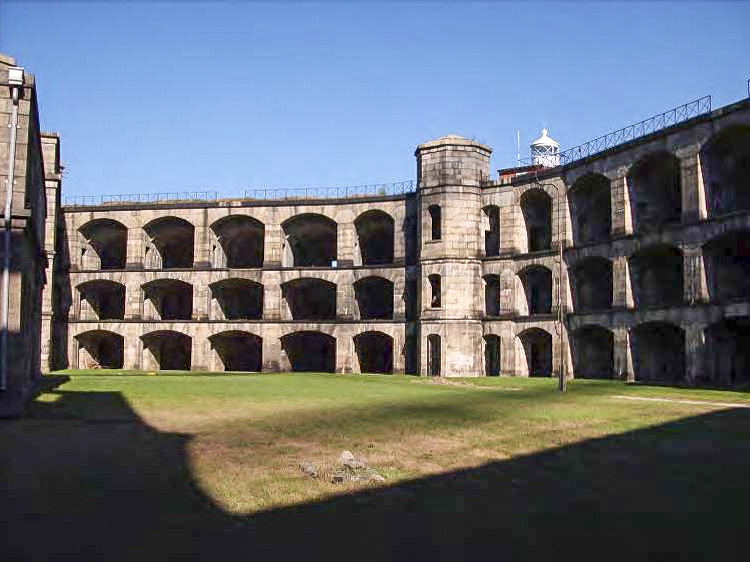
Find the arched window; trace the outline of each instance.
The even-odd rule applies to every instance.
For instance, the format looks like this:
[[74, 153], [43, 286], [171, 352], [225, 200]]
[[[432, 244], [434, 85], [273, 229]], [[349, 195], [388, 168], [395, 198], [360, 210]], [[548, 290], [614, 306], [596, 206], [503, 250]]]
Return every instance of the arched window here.
[[430, 308], [441, 308], [441, 279], [440, 275], [433, 274], [428, 277], [431, 289], [431, 293]]
[[441, 339], [439, 335], [435, 334], [430, 334], [427, 339], [428, 348], [427, 349], [427, 356], [428, 376], [441, 376]]
[[440, 206], [436, 205], [432, 205], [428, 207], [428, 211], [430, 215], [431, 221], [431, 240], [441, 240], [441, 210]]

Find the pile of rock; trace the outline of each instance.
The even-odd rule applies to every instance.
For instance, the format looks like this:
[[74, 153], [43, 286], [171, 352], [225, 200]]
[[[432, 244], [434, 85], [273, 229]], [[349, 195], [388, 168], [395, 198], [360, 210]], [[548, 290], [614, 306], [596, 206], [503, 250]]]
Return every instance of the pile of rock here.
[[[385, 482], [386, 478], [369, 466], [363, 458], [357, 458], [351, 451], [345, 450], [339, 456], [337, 465], [330, 473], [330, 482], [336, 484], [342, 484], [347, 481], [381, 482]], [[315, 464], [305, 461], [300, 464], [300, 468], [304, 475], [313, 478], [326, 478], [328, 471], [321, 471]]]

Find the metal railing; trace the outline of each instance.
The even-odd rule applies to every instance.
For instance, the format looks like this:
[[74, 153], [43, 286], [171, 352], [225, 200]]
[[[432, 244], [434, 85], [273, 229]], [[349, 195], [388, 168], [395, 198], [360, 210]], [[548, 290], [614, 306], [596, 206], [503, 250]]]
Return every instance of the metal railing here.
[[245, 190], [244, 195], [245, 199], [264, 200], [305, 199], [345, 198], [368, 197], [376, 197], [400, 195], [414, 192], [416, 187], [414, 179], [400, 182], [339, 187], [314, 187], [292, 188], [254, 188]]
[[[559, 152], [560, 165], [566, 165], [636, 139], [659, 131], [688, 120], [711, 112], [711, 96], [708, 95], [674, 108], [623, 128], [606, 134], [579, 145]], [[521, 158], [518, 163], [522, 165], [532, 165], [532, 158]], [[750, 80], [748, 90], [750, 96]]]
[[148, 203], [192, 201], [215, 201], [218, 197], [217, 191], [209, 190], [202, 191], [163, 192], [149, 193], [112, 194], [92, 195], [86, 195], [64, 196], [64, 206], [93, 206], [113, 204], [136, 203]]
[[656, 132], [698, 116], [706, 114], [711, 112], [711, 96], [709, 95], [653, 116], [613, 132], [608, 133], [575, 147], [560, 152], [560, 164], [564, 165], [630, 141]]

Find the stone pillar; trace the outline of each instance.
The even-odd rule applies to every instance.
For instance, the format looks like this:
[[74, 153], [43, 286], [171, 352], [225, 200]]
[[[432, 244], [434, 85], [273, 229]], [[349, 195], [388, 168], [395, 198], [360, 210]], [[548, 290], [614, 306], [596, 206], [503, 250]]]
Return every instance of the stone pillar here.
[[626, 256], [618, 256], [613, 259], [613, 308], [633, 308], [634, 306], [628, 260]]
[[354, 263], [354, 246], [356, 238], [356, 232], [352, 220], [344, 222], [339, 222], [337, 228], [337, 259], [340, 267], [351, 267]]
[[197, 269], [206, 269], [211, 267], [211, 231], [207, 224], [207, 218], [204, 210], [200, 225], [195, 225], [194, 236], [194, 263], [193, 267]]
[[393, 338], [393, 373], [400, 374], [405, 373], [405, 335], [403, 329], [399, 329], [395, 334]]
[[350, 330], [337, 330], [336, 337], [336, 373], [349, 374], [354, 372], [354, 366], [357, 362], [354, 358], [355, 352], [353, 339]]
[[705, 331], [706, 326], [702, 324], [691, 324], [684, 327], [685, 339], [685, 375], [687, 383], [693, 385], [697, 383], [704, 377], [705, 371], [705, 356], [706, 352]]
[[627, 168], [621, 167], [606, 175], [610, 178], [611, 198], [611, 211], [612, 233], [614, 237], [630, 235], [633, 233], [633, 226], [630, 199], [627, 183]]
[[397, 321], [402, 321], [405, 319], [406, 311], [406, 282], [405, 275], [398, 275], [395, 280], [393, 290], [393, 318]]
[[209, 317], [209, 308], [210, 290], [205, 279], [200, 274], [193, 285], [193, 301], [192, 320], [206, 321]]
[[352, 320], [355, 316], [355, 303], [353, 282], [354, 278], [351, 271], [342, 271], [337, 275], [336, 294], [336, 315], [338, 320]]
[[146, 233], [140, 228], [128, 228], [127, 233], [127, 244], [126, 269], [143, 269], [144, 265], [145, 241]]
[[282, 314], [283, 308], [289, 309], [285, 302], [282, 302], [282, 292], [280, 284], [281, 278], [279, 271], [264, 271], [262, 275], [262, 283], [264, 288], [263, 305], [263, 314], [262, 316], [264, 320], [278, 320], [286, 317]]
[[685, 149], [678, 150], [676, 154], [680, 162], [680, 172], [682, 203], [682, 222], [693, 222], [707, 219], [707, 211], [706, 197], [700, 159], [699, 147], [690, 147]]
[[[282, 229], [279, 224], [274, 223], [265, 225], [264, 242], [264, 267], [278, 267], [282, 265], [282, 246], [284, 246], [284, 237]], [[283, 265], [291, 267], [291, 263]]]
[[262, 367], [263, 371], [274, 372], [287, 371], [291, 371], [291, 366], [285, 352], [283, 352], [281, 346], [279, 325], [263, 325], [262, 342]]
[[141, 369], [142, 364], [143, 348], [143, 342], [136, 332], [131, 334], [129, 330], [127, 335], [125, 335], [124, 348], [123, 369]]
[[144, 296], [140, 281], [141, 281], [140, 276], [136, 277], [131, 275], [126, 280], [125, 284], [126, 286], [125, 319], [130, 320], [139, 319], [143, 317]]
[[709, 301], [708, 288], [702, 252], [702, 247], [686, 247], [683, 251], [683, 279], [684, 301], [689, 304], [704, 303]]
[[617, 327], [613, 329], [613, 346], [614, 372], [613, 376], [618, 379], [630, 382], [634, 381], [634, 375], [628, 329], [625, 327]]
[[210, 343], [207, 337], [202, 334], [203, 330], [198, 330], [200, 331], [191, 337], [191, 362], [190, 371], [208, 371], [210, 348]]

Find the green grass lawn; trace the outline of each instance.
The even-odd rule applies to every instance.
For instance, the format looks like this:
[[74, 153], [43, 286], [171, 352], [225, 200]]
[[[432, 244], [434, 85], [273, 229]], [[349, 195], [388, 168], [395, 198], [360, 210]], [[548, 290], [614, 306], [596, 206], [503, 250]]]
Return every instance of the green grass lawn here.
[[[142, 556], [143, 552], [207, 559], [206, 552], [246, 553], [248, 548], [277, 549], [275, 555], [312, 554], [344, 540], [377, 557], [417, 559], [435, 549], [457, 560], [471, 548], [495, 547], [500, 538], [508, 553], [555, 553], [550, 537], [588, 537], [587, 546], [627, 535], [632, 537], [619, 548], [643, 554], [654, 551], [703, 553], [706, 524], [726, 532], [750, 498], [750, 410], [749, 393], [639, 386], [607, 381], [572, 381], [565, 396], [556, 391], [556, 380], [511, 378], [452, 379], [443, 384], [415, 377], [305, 374], [162, 374], [68, 371], [71, 380], [37, 397], [24, 418], [0, 422], [2, 506], [15, 515], [6, 526], [9, 552], [42, 554], [79, 553], [80, 559]], [[304, 476], [298, 467], [302, 461], [314, 463], [327, 475], [344, 448], [363, 458], [388, 479], [385, 483], [350, 482], [341, 485]], [[698, 404], [625, 400], [621, 396], [702, 401]], [[41, 533], [47, 537], [43, 545], [33, 539]]]

